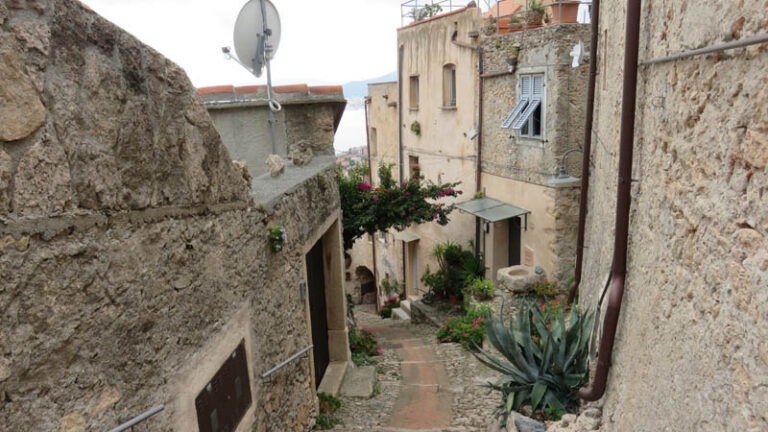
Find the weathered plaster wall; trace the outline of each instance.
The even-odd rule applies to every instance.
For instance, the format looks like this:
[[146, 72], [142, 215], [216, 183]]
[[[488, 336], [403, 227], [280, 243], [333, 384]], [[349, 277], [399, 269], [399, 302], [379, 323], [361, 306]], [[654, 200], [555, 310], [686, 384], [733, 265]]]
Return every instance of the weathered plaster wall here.
[[[271, 205], [269, 215], [253, 207], [246, 169], [233, 162], [183, 70], [74, 0], [0, 2], [0, 303], [0, 417], [3, 430], [79, 432], [87, 430], [107, 430], [155, 405], [166, 404], [166, 410], [147, 421], [146, 431], [196, 431], [191, 403], [222, 359], [244, 338], [248, 348], [253, 404], [239, 430], [309, 430], [316, 407], [309, 359], [298, 360], [265, 382], [258, 376], [310, 342], [306, 301], [300, 297], [299, 280], [304, 278], [304, 244], [317, 238], [327, 226], [336, 226], [338, 241], [338, 185], [332, 167], [294, 187]], [[280, 254], [269, 251], [267, 229], [275, 223], [286, 226], [288, 243]], [[343, 310], [343, 303], [329, 299], [329, 309]], [[327, 264], [340, 261], [340, 251], [338, 259], [326, 254]]]
[[[411, 24], [398, 30], [398, 46], [402, 47], [403, 58], [401, 71], [403, 100], [399, 108], [403, 114], [403, 121], [400, 127], [403, 139], [403, 162], [405, 177], [409, 177], [409, 156], [418, 156], [422, 175], [428, 180], [437, 183], [462, 182], [458, 189], [468, 193], [455, 199], [444, 200], [448, 203], [467, 201], [476, 187], [476, 141], [469, 137], [470, 131], [476, 127], [477, 111], [477, 66], [478, 58], [477, 51], [451, 42], [451, 32], [457, 31], [456, 41], [466, 44], [477, 44], [468, 34], [480, 28], [482, 22], [479, 8], [470, 7], [459, 12], [444, 15], [422, 23]], [[446, 226], [430, 223], [410, 227], [408, 231], [420, 237], [413, 256], [417, 262], [417, 274], [418, 288], [427, 291], [420, 280], [428, 266], [433, 272], [437, 267], [437, 263], [431, 255], [435, 246], [450, 239], [466, 248], [469, 241], [475, 239], [475, 220], [473, 216], [455, 211], [450, 216], [450, 223]], [[443, 107], [443, 66], [450, 63], [456, 66], [456, 107]], [[411, 109], [409, 104], [410, 76], [419, 76], [419, 109]], [[413, 121], [419, 121], [422, 134], [416, 135], [410, 130]], [[397, 255], [396, 261], [402, 263], [402, 248], [399, 243], [394, 251]]]
[[[583, 138], [588, 67], [585, 63], [573, 69], [570, 52], [580, 39], [588, 50], [590, 39], [589, 26], [580, 24], [563, 24], [501, 35], [494, 35], [482, 38], [484, 53], [484, 73], [492, 75], [484, 79], [483, 97], [482, 184], [486, 195], [531, 211], [528, 219], [529, 229], [522, 233], [521, 249], [531, 248], [534, 254], [534, 265], [542, 267], [551, 278], [566, 279], [572, 275], [576, 240], [579, 192], [578, 182], [571, 187], [552, 187], [549, 183], [557, 174], [562, 155], [569, 149], [581, 149]], [[501, 125], [519, 100], [518, 82], [521, 74], [545, 73], [545, 95], [543, 137], [539, 139], [521, 137], [513, 129], [502, 129]], [[575, 152], [567, 156], [567, 173], [574, 177], [581, 177], [581, 153]], [[516, 44], [519, 48], [517, 72], [502, 74], [509, 66], [507, 60]], [[497, 268], [490, 268], [490, 274], [495, 275]]]
[[[760, 431], [768, 429], [768, 199], [768, 91], [763, 74], [768, 68], [768, 48], [761, 45], [640, 68], [637, 119], [631, 217], [628, 278], [604, 405], [603, 431]], [[593, 308], [611, 263], [616, 194], [626, 1], [608, 0], [601, 6], [598, 90], [584, 270], [581, 306]], [[671, 2], [643, 2], [640, 59], [647, 59], [764, 33], [767, 18], [764, 0], [683, 0]]]

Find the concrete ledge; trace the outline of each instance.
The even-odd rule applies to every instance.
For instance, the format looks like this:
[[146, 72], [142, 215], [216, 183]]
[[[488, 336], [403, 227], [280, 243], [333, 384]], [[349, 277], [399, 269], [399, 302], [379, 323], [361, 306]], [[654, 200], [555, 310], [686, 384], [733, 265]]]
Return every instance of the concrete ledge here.
[[411, 322], [415, 324], [423, 323], [431, 325], [437, 328], [441, 328], [441, 325], [436, 308], [425, 304], [420, 301], [416, 301], [410, 304], [411, 310]]
[[349, 362], [331, 362], [328, 366], [321, 382], [317, 390], [318, 393], [323, 392], [334, 396], [338, 396], [342, 384], [349, 364]]
[[373, 396], [374, 389], [376, 378], [375, 366], [364, 366], [362, 367], [352, 367], [348, 368], [341, 390], [341, 395], [348, 397], [369, 398]]
[[409, 314], [405, 312], [402, 308], [394, 308], [392, 311], [392, 319], [395, 320], [400, 320], [405, 321], [410, 320], [410, 318]]

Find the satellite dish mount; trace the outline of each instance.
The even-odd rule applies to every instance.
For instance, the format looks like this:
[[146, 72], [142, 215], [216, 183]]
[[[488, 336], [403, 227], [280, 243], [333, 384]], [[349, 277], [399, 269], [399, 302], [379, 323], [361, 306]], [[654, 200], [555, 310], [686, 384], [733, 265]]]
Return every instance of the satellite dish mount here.
[[224, 53], [230, 58], [235, 60], [241, 65], [258, 78], [266, 66], [267, 78], [267, 95], [270, 112], [269, 120], [272, 139], [272, 153], [277, 154], [277, 147], [275, 129], [275, 113], [282, 109], [280, 103], [273, 97], [270, 62], [274, 57], [280, 42], [281, 28], [280, 18], [276, 8], [270, 0], [250, 0], [241, 8], [236, 21], [234, 31], [234, 47], [237, 58], [232, 57], [229, 47], [223, 48]]

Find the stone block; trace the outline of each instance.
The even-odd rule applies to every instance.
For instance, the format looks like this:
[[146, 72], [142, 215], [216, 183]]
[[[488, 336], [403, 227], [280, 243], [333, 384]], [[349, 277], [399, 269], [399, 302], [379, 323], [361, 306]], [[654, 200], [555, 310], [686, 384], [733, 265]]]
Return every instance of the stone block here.
[[341, 388], [340, 394], [347, 397], [366, 398], [372, 398], [376, 379], [376, 370], [375, 366], [364, 366], [362, 367], [352, 367], [348, 368]]
[[405, 321], [410, 320], [410, 318], [409, 314], [404, 311], [403, 309], [398, 307], [399, 308], [396, 308], [392, 309], [392, 319], [395, 320], [400, 320]]
[[47, 134], [43, 139], [35, 143], [20, 160], [15, 178], [14, 197], [14, 212], [20, 215], [46, 215], [60, 213], [67, 209], [72, 200], [69, 164], [63, 149]]
[[24, 63], [18, 53], [18, 45], [10, 34], [0, 35], [0, 102], [0, 141], [14, 141], [27, 137], [42, 125], [46, 116], [46, 111], [31, 80], [24, 72]]
[[273, 154], [267, 157], [266, 163], [271, 177], [277, 177], [284, 173], [285, 165], [283, 160], [278, 154]]
[[11, 208], [11, 203], [12, 193], [11, 188], [14, 168], [12, 158], [0, 147], [0, 213], [8, 213]]

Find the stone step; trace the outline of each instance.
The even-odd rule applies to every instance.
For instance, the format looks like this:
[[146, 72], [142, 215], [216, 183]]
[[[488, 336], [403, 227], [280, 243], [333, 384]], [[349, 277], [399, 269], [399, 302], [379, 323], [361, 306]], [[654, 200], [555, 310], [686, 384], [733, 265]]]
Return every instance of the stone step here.
[[411, 302], [408, 300], [402, 300], [400, 303], [400, 308], [403, 309], [410, 317], [411, 311]]
[[364, 366], [362, 367], [351, 367], [348, 369], [341, 388], [340, 395], [348, 397], [369, 398], [373, 396], [376, 378], [376, 373], [375, 366]]
[[392, 309], [392, 319], [395, 320], [401, 320], [405, 321], [410, 320], [410, 318], [409, 314], [404, 311], [403, 309], [399, 308], [396, 308]]

